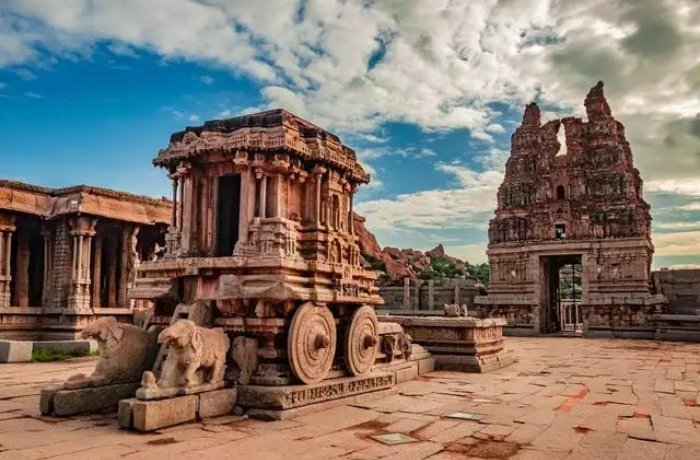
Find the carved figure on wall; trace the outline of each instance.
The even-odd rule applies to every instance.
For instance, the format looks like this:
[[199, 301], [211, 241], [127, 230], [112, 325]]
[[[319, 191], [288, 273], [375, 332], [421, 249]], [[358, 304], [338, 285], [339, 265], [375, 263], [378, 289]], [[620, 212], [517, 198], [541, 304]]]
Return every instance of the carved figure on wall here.
[[64, 386], [68, 389], [74, 389], [130, 382], [138, 382], [143, 372], [152, 367], [157, 351], [157, 334], [147, 332], [135, 325], [118, 323], [112, 316], [99, 319], [82, 330], [81, 337], [85, 339], [93, 339], [97, 341], [100, 353], [100, 358], [93, 373], [88, 376], [81, 374], [74, 375], [68, 378]]

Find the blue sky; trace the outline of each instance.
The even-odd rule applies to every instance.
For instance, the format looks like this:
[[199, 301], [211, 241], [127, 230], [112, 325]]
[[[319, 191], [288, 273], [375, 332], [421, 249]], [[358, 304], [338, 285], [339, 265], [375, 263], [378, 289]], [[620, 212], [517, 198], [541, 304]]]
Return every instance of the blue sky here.
[[700, 4], [691, 0], [591, 0], [583, 5], [575, 0], [411, 1], [272, 0], [265, 2], [226, 0], [72, 1], [6, 0], [0, 4], [0, 177], [55, 187], [85, 183], [157, 196], [170, 193], [164, 173], [151, 166], [151, 160], [167, 143], [170, 133], [206, 120], [275, 107], [284, 107], [340, 135], [373, 174], [373, 182], [358, 193], [357, 206], [383, 245], [427, 249], [442, 242], [451, 253], [475, 262], [484, 261], [487, 222], [493, 210], [512, 131], [520, 121], [523, 104], [536, 99], [548, 118], [582, 114], [582, 103], [588, 88], [603, 78], [614, 115], [624, 123], [654, 213], [655, 266], [700, 264]]

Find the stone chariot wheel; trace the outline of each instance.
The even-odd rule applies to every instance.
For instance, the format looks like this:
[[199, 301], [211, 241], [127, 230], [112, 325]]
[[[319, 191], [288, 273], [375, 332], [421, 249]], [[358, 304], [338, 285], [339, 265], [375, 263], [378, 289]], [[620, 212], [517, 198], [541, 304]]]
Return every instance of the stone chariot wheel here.
[[319, 382], [326, 377], [332, 366], [337, 342], [335, 320], [330, 310], [325, 306], [315, 304], [311, 302], [304, 302], [294, 314], [289, 328], [287, 348], [290, 366], [293, 373], [300, 381], [307, 384]]
[[377, 327], [378, 323], [374, 309], [369, 306], [362, 306], [353, 313], [350, 323], [345, 336], [345, 360], [348, 371], [355, 376], [363, 374], [369, 371], [374, 364], [376, 358], [378, 338]]

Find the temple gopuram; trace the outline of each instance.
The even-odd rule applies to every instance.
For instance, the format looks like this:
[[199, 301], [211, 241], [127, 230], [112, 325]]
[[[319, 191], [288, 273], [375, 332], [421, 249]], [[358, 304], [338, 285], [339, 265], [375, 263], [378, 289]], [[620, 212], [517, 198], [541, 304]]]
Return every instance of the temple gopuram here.
[[[521, 335], [562, 332], [566, 325], [578, 326], [584, 335], [653, 336], [652, 315], [662, 312], [665, 298], [652, 292], [651, 262], [654, 249], [650, 235], [650, 207], [642, 197], [642, 178], [633, 165], [632, 153], [622, 124], [614, 118], [603, 92], [603, 83], [599, 82], [585, 98], [587, 120], [571, 116], [542, 124], [539, 107], [534, 102], [526, 107], [522, 123], [512, 136], [511, 154], [507, 162], [504, 180], [498, 191], [498, 206], [489, 225], [488, 257], [490, 266], [490, 288], [488, 296], [477, 298], [477, 307], [483, 316], [502, 316], [508, 320], [507, 333]], [[565, 308], [560, 296], [560, 269], [570, 265], [569, 275], [579, 282]]]
[[83, 328], [100, 316], [111, 316], [131, 319], [133, 303], [127, 299], [127, 290], [133, 283], [139, 261], [155, 258], [163, 240], [171, 212], [171, 202], [117, 191], [83, 185], [58, 189], [52, 189], [3, 179], [0, 183], [0, 339], [42, 340], [75, 339]]

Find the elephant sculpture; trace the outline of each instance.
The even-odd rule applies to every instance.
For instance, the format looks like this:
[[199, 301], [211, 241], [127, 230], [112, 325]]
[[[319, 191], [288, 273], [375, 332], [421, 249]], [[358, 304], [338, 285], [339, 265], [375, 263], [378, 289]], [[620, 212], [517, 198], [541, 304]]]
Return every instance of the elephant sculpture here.
[[75, 389], [100, 386], [121, 383], [138, 382], [143, 372], [152, 367], [158, 348], [155, 333], [146, 332], [142, 328], [129, 324], [118, 323], [114, 317], [104, 317], [87, 326], [81, 333], [82, 339], [94, 339], [98, 343], [100, 358], [92, 374], [88, 376], [81, 374], [74, 375], [68, 378], [63, 386], [67, 389]]
[[223, 381], [226, 359], [230, 344], [228, 336], [220, 329], [210, 329], [197, 326], [192, 320], [179, 320], [161, 332], [158, 338], [158, 342], [169, 347], [167, 357], [164, 362], [161, 376], [157, 383], [157, 387], [161, 389], [181, 387], [186, 388], [204, 384], [215, 384]]

